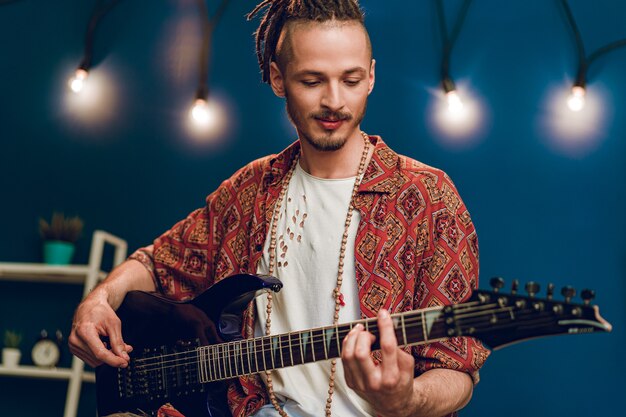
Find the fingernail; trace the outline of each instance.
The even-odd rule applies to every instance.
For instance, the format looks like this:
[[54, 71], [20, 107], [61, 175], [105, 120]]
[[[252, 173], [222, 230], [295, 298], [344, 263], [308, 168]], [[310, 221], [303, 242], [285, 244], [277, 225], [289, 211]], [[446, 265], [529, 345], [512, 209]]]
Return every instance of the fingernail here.
[[122, 355], [126, 360], [129, 360], [130, 358], [128, 354], [126, 354], [128, 353], [124, 351], [123, 350]]
[[389, 316], [389, 312], [385, 309], [381, 309], [379, 312], [380, 317], [383, 318], [388, 318]]

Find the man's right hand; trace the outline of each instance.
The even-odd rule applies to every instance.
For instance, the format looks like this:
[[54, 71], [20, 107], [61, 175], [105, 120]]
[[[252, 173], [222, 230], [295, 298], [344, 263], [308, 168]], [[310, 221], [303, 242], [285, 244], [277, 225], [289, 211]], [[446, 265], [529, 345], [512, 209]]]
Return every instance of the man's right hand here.
[[[106, 294], [102, 289], [96, 289], [77, 307], [72, 326], [72, 330], [68, 340], [70, 351], [89, 365], [95, 367], [103, 363], [116, 367], [127, 367], [130, 359], [128, 353], [132, 351], [132, 347], [124, 342], [122, 337], [120, 320], [108, 302]], [[109, 338], [109, 348], [102, 340], [103, 335]]]
[[[78, 307], [74, 316], [71, 333], [68, 340], [70, 351], [85, 362], [94, 367], [104, 363], [116, 367], [127, 367], [130, 359], [128, 353], [132, 352], [132, 347], [124, 342], [121, 330], [121, 322], [114, 310], [120, 306], [127, 292], [132, 290], [155, 291], [155, 286], [151, 274], [142, 263], [135, 260], [127, 260], [112, 271], [107, 278], [88, 295]], [[108, 337], [108, 346], [102, 341], [101, 337]], [[151, 250], [151, 246], [145, 249]]]

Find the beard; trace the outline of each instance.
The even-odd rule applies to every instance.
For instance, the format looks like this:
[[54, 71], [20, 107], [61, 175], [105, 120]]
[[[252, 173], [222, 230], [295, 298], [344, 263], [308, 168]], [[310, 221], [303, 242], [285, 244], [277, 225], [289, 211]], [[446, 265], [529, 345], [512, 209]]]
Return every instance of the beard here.
[[[306, 115], [299, 113], [290, 103], [288, 94], [286, 94], [286, 108], [289, 119], [298, 131], [300, 138], [310, 144], [316, 151], [335, 151], [341, 149], [345, 144], [352, 133], [361, 123], [365, 115], [367, 104], [367, 99], [364, 103], [362, 108], [354, 115], [348, 111], [341, 111], [321, 110], [312, 112]], [[349, 126], [347, 133], [341, 134], [336, 131], [329, 131], [317, 135], [312, 132], [309, 126], [316, 123], [316, 119], [320, 119], [336, 121], [341, 120]]]

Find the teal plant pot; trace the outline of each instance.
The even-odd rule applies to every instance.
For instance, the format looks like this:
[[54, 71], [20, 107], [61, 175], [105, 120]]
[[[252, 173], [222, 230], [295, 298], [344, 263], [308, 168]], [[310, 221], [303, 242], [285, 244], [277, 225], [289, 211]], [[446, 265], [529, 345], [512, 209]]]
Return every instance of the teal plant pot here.
[[75, 250], [75, 245], [72, 243], [61, 241], [44, 241], [43, 255], [45, 264], [62, 265], [66, 265], [70, 264]]

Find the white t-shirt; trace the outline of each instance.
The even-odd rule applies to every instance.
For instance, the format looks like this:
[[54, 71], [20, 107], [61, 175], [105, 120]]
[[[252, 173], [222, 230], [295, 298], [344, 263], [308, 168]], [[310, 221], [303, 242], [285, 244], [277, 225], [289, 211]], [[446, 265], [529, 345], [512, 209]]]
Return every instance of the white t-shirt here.
[[[336, 285], [340, 248], [349, 204], [356, 177], [341, 179], [321, 179], [308, 174], [297, 164], [283, 202], [277, 225], [277, 243], [274, 275], [284, 283], [283, 289], [273, 296], [271, 334], [277, 334], [329, 325], [333, 323], [335, 303], [334, 292]], [[330, 372], [330, 361], [326, 360], [272, 371], [273, 387], [278, 399], [290, 415], [317, 417], [324, 414], [327, 397]], [[344, 261], [344, 271], [341, 291], [346, 305], [340, 309], [339, 323], [361, 319], [354, 261], [354, 244], [360, 217], [358, 210], [353, 210]], [[374, 415], [369, 404], [346, 386], [341, 360], [338, 358], [332, 407], [333, 416], [369, 416]], [[257, 315], [256, 336], [265, 335], [267, 297], [263, 295], [256, 298]], [[270, 232], [264, 246], [264, 255], [259, 265], [258, 274], [268, 273]]]

